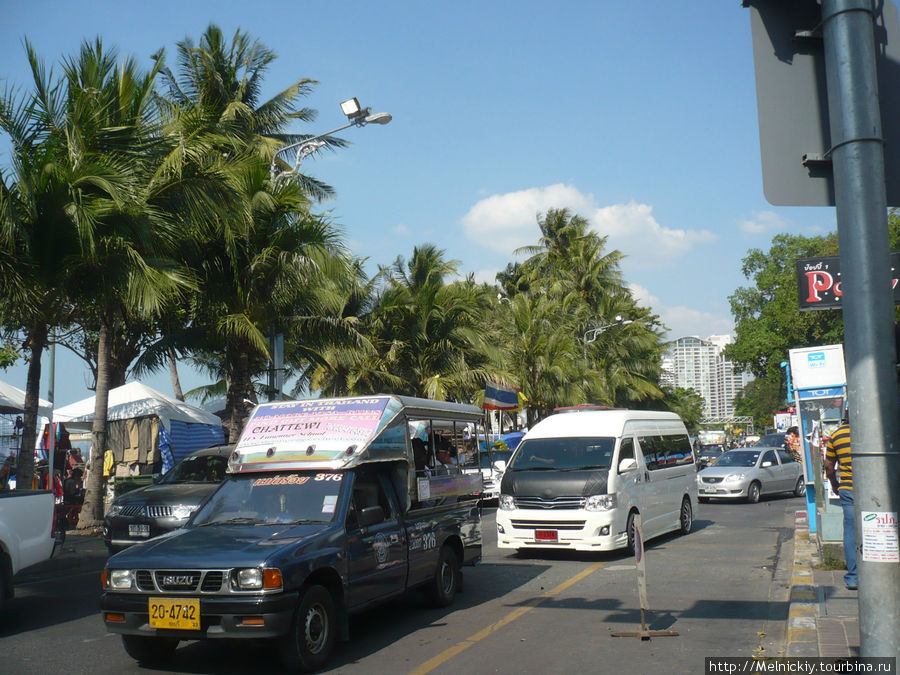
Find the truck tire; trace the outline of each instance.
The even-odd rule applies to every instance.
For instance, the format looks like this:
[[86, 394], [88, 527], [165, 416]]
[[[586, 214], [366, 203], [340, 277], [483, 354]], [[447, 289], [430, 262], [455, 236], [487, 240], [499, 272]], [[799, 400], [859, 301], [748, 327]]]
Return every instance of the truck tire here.
[[281, 640], [281, 659], [286, 668], [295, 671], [309, 671], [321, 668], [329, 659], [334, 648], [337, 626], [334, 598], [329, 591], [320, 585], [312, 585], [303, 593], [289, 632]]
[[128, 655], [143, 665], [158, 665], [170, 662], [179, 643], [178, 639], [170, 638], [130, 635], [121, 635], [123, 646]]
[[431, 604], [437, 607], [447, 607], [453, 602], [455, 595], [459, 589], [461, 573], [457, 553], [448, 545], [444, 545], [441, 550], [434, 576], [426, 590]]
[[11, 578], [7, 565], [7, 560], [3, 552], [0, 550], [0, 616], [2, 616], [8, 601], [12, 597]]

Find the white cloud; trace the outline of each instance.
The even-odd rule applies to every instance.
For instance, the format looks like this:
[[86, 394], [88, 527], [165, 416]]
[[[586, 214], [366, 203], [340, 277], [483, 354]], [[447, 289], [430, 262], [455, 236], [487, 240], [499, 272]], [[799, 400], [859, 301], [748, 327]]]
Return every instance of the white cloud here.
[[396, 224], [392, 229], [394, 233], [405, 235], [405, 234], [409, 234], [409, 229], [405, 225], [401, 224]]
[[500, 269], [494, 268], [492, 269], [485, 269], [474, 271], [474, 278], [477, 283], [485, 283], [492, 284], [496, 283], [496, 276]]
[[771, 232], [775, 232], [786, 231], [790, 229], [789, 224], [778, 215], [770, 211], [755, 212], [753, 219], [746, 219], [741, 221], [739, 225], [742, 232], [749, 234], [763, 234]]
[[608, 236], [607, 249], [619, 249], [628, 257], [629, 267], [658, 266], [672, 261], [698, 245], [715, 239], [715, 234], [705, 230], [672, 229], [660, 225], [652, 215], [652, 206], [635, 202], [598, 207], [593, 196], [584, 194], [572, 186], [556, 184], [549, 186], [490, 196], [477, 202], [462, 219], [463, 230], [471, 240], [481, 245], [507, 255], [518, 247], [535, 244], [539, 236], [536, 216], [552, 208], [566, 208], [589, 219], [592, 229], [602, 236]]
[[711, 335], [734, 333], [731, 317], [698, 310], [683, 306], [667, 307], [645, 287], [631, 283], [628, 287], [634, 299], [642, 306], [650, 308], [653, 313], [659, 315], [661, 322], [668, 327], [669, 331], [665, 339], [672, 340], [686, 336], [697, 336], [705, 339]]
[[661, 304], [659, 299], [651, 294], [647, 288], [637, 284], [632, 283], [628, 285], [632, 296], [640, 305], [650, 307], [655, 307]]
[[696, 336], [705, 339], [711, 335], [734, 334], [733, 322], [731, 317], [702, 311], [682, 306], [675, 307], [654, 307], [654, 311], [659, 314], [663, 323], [670, 328], [666, 339], [671, 340], [686, 336]]
[[481, 245], [507, 255], [517, 248], [535, 243], [539, 235], [536, 217], [538, 213], [544, 213], [551, 208], [567, 207], [580, 214], [591, 207], [592, 199], [583, 195], [574, 187], [557, 184], [543, 188], [535, 188], [488, 197], [477, 202], [462, 219], [463, 230], [469, 239]]

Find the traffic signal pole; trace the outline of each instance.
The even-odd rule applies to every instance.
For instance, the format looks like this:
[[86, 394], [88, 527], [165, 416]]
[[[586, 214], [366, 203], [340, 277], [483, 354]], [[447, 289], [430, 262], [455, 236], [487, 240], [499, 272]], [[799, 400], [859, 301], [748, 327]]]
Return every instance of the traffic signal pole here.
[[[862, 656], [895, 657], [900, 661], [900, 563], [892, 552], [897, 552], [897, 515], [900, 510], [900, 400], [895, 363], [894, 308], [891, 286], [890, 248], [886, 200], [884, 143], [878, 93], [874, 29], [873, 0], [821, 0], [823, 37], [831, 137], [831, 153], [843, 288], [843, 317], [852, 442], [853, 477], [859, 575], [859, 622]], [[861, 513], [879, 515], [862, 522]], [[891, 517], [893, 521], [893, 544], [891, 540]]]

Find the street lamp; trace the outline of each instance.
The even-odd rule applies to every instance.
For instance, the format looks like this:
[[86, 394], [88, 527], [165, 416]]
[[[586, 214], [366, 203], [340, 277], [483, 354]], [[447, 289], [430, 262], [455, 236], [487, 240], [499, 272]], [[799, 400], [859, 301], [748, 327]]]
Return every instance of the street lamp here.
[[[362, 127], [368, 124], [386, 125], [392, 120], [392, 115], [386, 112], [372, 114], [370, 107], [362, 108], [356, 98], [351, 98], [341, 103], [341, 109], [348, 119], [348, 123], [332, 130], [283, 147], [276, 152], [270, 166], [270, 177], [273, 182], [277, 180], [297, 174], [302, 160], [313, 153], [326, 144], [322, 139], [352, 126]], [[279, 159], [284, 153], [296, 152], [292, 169], [279, 171], [277, 165]]]
[[634, 322], [631, 320], [625, 320], [622, 316], [616, 315], [614, 322], [601, 326], [593, 328], [589, 328], [584, 334], [583, 339], [586, 345], [587, 344], [594, 342], [601, 333], [614, 326], [623, 326]]

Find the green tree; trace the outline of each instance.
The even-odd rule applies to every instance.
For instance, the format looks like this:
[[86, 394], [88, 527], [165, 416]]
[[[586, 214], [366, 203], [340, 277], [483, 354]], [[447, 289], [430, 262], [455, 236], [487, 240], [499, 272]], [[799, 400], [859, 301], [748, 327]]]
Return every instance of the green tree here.
[[755, 428], [761, 429], [774, 427], [774, 413], [785, 409], [787, 405], [786, 394], [786, 384], [783, 378], [779, 381], [771, 378], [753, 380], [738, 394], [734, 401], [735, 411], [737, 415], [753, 417]]

